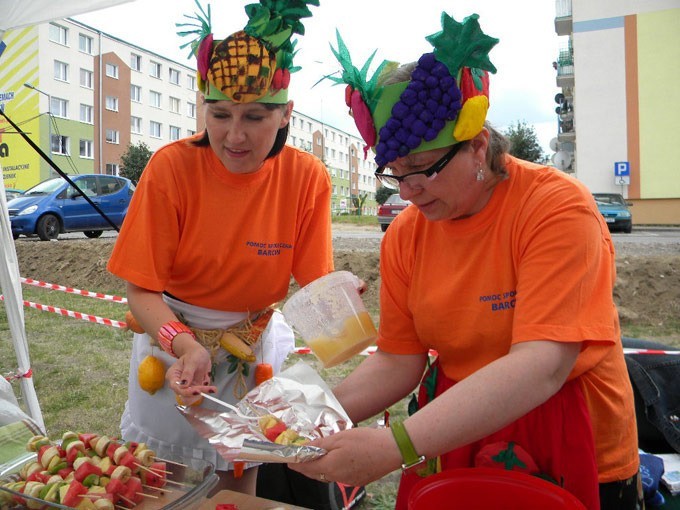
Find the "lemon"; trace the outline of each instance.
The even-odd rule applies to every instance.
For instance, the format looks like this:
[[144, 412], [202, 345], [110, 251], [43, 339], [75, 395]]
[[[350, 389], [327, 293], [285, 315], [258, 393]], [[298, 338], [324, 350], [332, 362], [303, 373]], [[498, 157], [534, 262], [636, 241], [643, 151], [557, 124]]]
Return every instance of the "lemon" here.
[[[192, 407], [199, 406], [203, 401], [203, 396], [200, 396], [197, 400], [190, 404], [189, 405], [188, 407]], [[184, 406], [186, 405], [183, 400], [181, 396], [178, 394], [176, 394], [175, 399], [176, 397], [176, 401], [179, 405]]]
[[145, 391], [152, 395], [164, 386], [166, 368], [164, 364], [160, 359], [148, 354], [138, 366], [138, 378], [139, 386]]

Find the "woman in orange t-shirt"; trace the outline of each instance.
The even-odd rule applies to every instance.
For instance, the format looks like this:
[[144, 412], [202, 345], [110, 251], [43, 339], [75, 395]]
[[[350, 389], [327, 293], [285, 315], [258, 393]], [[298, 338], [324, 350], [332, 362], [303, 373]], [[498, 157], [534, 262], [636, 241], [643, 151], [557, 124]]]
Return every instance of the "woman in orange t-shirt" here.
[[[392, 420], [389, 429], [357, 427], [311, 443], [329, 451], [322, 459], [289, 467], [313, 478], [363, 486], [402, 466], [403, 474], [396, 508], [405, 509], [411, 488], [421, 476], [459, 467], [493, 467], [517, 470], [554, 481], [576, 496], [588, 509], [633, 510], [638, 502], [639, 463], [632, 389], [624, 360], [617, 314], [612, 296], [616, 273], [612, 239], [589, 191], [575, 179], [554, 169], [509, 157], [507, 140], [484, 122], [488, 106], [488, 71], [495, 71], [482, 48], [490, 49], [497, 41], [480, 32], [476, 14], [459, 23], [444, 13], [442, 31], [427, 38], [435, 49], [415, 62], [381, 74], [377, 82], [352, 71], [346, 51], [335, 52], [345, 69], [340, 79], [349, 82], [353, 115], [368, 145], [375, 147], [378, 179], [412, 203], [390, 224], [381, 246], [380, 326], [377, 351], [333, 390], [354, 423], [366, 420], [405, 397], [421, 382], [418, 400], [408, 407], [411, 414], [403, 423]], [[430, 367], [428, 352], [433, 348], [439, 355]]]
[[[254, 385], [255, 364], [268, 363], [276, 374], [287, 354], [294, 348], [293, 332], [272, 306], [286, 297], [292, 275], [301, 286], [333, 270], [330, 222], [331, 185], [329, 173], [318, 157], [285, 145], [293, 104], [288, 98], [288, 81], [292, 64], [291, 22], [299, 29], [297, 17], [289, 13], [278, 26], [285, 34], [260, 34], [262, 20], [223, 41], [213, 41], [208, 20], [199, 19], [199, 39], [192, 43], [198, 60], [199, 84], [204, 97], [205, 130], [191, 138], [170, 143], [154, 153], [142, 175], [107, 268], [128, 282], [127, 295], [131, 312], [147, 334], [136, 334], [131, 358], [128, 399], [121, 422], [122, 438], [145, 443], [160, 457], [202, 458], [214, 463], [222, 481], [218, 488], [255, 494], [257, 468], [247, 463], [243, 475], [236, 472], [175, 408], [176, 394], [186, 406], [198, 401], [200, 392], [215, 393], [222, 401], [237, 403]], [[164, 386], [154, 392], [145, 377], [138, 378], [139, 365], [149, 356], [157, 357], [168, 369]], [[239, 48], [246, 53], [234, 56], [230, 48], [240, 36], [251, 42]], [[244, 338], [220, 342], [220, 332], [227, 329]], [[259, 61], [259, 76], [242, 79], [256, 68]], [[202, 406], [219, 409], [213, 402], [204, 401]], [[281, 13], [269, 12], [280, 21]]]

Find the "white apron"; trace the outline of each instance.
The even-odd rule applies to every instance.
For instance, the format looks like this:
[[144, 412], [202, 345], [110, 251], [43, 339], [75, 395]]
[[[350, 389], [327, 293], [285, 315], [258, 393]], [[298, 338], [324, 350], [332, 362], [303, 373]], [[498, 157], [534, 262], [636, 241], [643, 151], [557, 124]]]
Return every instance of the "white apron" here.
[[[213, 463], [217, 470], [231, 470], [233, 465], [223, 460], [214, 448], [198, 434], [185, 418], [177, 411], [175, 393], [166, 385], [152, 396], [139, 387], [137, 375], [138, 366], [147, 355], [152, 354], [152, 349], [149, 336], [145, 334], [135, 334], [130, 363], [128, 398], [121, 420], [122, 438], [126, 441], [145, 442], [160, 458], [171, 455], [182, 458], [199, 458]], [[275, 374], [279, 372], [286, 357], [294, 348], [294, 334], [279, 311], [275, 310], [259, 342], [253, 346], [257, 361], [271, 364]], [[198, 307], [164, 296], [166, 302], [175, 313], [181, 314], [189, 326], [201, 329], [226, 329], [246, 319], [247, 312], [224, 312]], [[233, 392], [237, 376], [236, 372], [227, 375], [226, 351], [220, 349], [215, 361], [215, 378], [213, 384], [218, 388], [215, 397], [232, 404], [238, 401]], [[176, 359], [165, 353], [160, 347], [154, 346], [153, 355], [164, 362], [167, 370]], [[254, 363], [245, 379], [248, 389], [254, 387]], [[200, 406], [221, 411], [226, 409], [206, 399]]]

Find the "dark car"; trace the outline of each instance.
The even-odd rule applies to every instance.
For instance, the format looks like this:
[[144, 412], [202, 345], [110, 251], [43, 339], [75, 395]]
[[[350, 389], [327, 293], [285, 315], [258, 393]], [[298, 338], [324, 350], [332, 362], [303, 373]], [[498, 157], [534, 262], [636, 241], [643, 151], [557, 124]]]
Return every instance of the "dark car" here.
[[7, 201], [9, 202], [9, 201], [22, 195], [25, 191], [11, 188], [5, 188], [5, 196]]
[[[21, 196], [10, 201], [8, 207], [13, 237], [38, 235], [41, 240], [50, 240], [57, 239], [60, 233], [73, 232], [83, 232], [88, 238], [98, 238], [104, 230], [113, 230], [111, 224], [72, 186], [64, 178], [56, 177], [42, 182], [24, 192]], [[86, 174], [69, 177], [106, 215], [116, 226], [120, 227], [126, 214], [135, 186], [129, 179], [110, 175]]]
[[389, 196], [387, 200], [378, 208], [378, 222], [383, 232], [385, 232], [390, 224], [397, 215], [411, 203], [410, 201], [402, 199], [398, 193], [396, 193]]
[[629, 209], [632, 204], [626, 201], [621, 194], [611, 193], [593, 193], [598, 209], [607, 223], [610, 231], [621, 231], [628, 233], [632, 233], [632, 215]]

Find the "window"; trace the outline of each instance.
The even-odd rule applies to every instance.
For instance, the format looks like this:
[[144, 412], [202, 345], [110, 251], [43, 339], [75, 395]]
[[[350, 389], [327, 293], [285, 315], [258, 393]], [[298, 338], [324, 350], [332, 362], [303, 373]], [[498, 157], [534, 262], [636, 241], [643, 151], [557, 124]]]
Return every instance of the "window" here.
[[81, 33], [79, 36], [79, 51], [92, 55], [93, 51], [93, 38]]
[[188, 76], [187, 74], [187, 86], [190, 90], [195, 91], [196, 89], [196, 77], [193, 75], [189, 74]]
[[161, 123], [154, 121], [150, 121], [150, 129], [149, 136], [156, 138], [161, 138], [161, 127], [162, 127]]
[[131, 101], [141, 103], [141, 96], [142, 90], [140, 86], [136, 85], [131, 85]]
[[118, 175], [118, 173], [119, 165], [114, 163], [107, 163], [105, 166], [105, 173], [108, 175]]
[[60, 98], [51, 97], [50, 113], [55, 116], [64, 118], [68, 118], [68, 101]]
[[296, 142], [296, 138], [295, 136], [291, 136], [291, 145], [294, 146], [295, 146]]
[[80, 86], [89, 89], [93, 89], [93, 72], [86, 69], [80, 68]]
[[139, 55], [132, 53], [130, 59], [130, 66], [132, 70], [137, 71], [141, 71], [142, 62], [142, 58], [141, 55]]
[[196, 133], [196, 131], [195, 130], [187, 129], [187, 136], [189, 136], [190, 137], [195, 135]]
[[178, 85], [180, 84], [180, 73], [177, 69], [169, 68], [169, 81], [171, 84]]
[[150, 106], [158, 108], [162, 107], [161, 106], [161, 94], [158, 92], [154, 91], [150, 91]]
[[151, 61], [149, 70], [150, 69], [149, 73], [152, 77], [159, 78], [161, 77], [161, 64], [157, 62]]
[[93, 124], [93, 107], [89, 105], [84, 104], [80, 104], [80, 121], [89, 124]]
[[107, 129], [106, 132], [106, 142], [114, 144], [119, 144], [119, 132], [116, 130], [111, 129]]
[[131, 132], [137, 134], [142, 134], [142, 119], [139, 117], [132, 116], [131, 119]]
[[169, 139], [172, 141], [180, 139], [181, 135], [181, 128], [176, 126], [170, 126], [169, 129]]
[[169, 100], [169, 108], [171, 112], [176, 113], [180, 113], [180, 98], [170, 97]]
[[80, 157], [89, 159], [93, 159], [93, 140], [86, 140], [80, 139]]
[[108, 63], [106, 65], [106, 76], [111, 78], [118, 79], [118, 66], [114, 64]]
[[57, 80], [67, 82], [68, 80], [68, 65], [67, 63], [55, 60], [54, 63], [54, 78]]
[[187, 115], [191, 118], [196, 118], [196, 104], [189, 102], [187, 104]]
[[112, 111], [118, 111], [118, 98], [113, 96], [106, 96], [106, 109]]
[[295, 116], [291, 116], [291, 121], [292, 127], [295, 127], [296, 125], [296, 120], [297, 120]]
[[69, 155], [69, 149], [68, 151], [69, 143], [69, 137], [58, 135], [51, 135], [51, 149], [52, 153], [56, 154], [65, 155]]
[[66, 46], [68, 43], [68, 29], [62, 26], [52, 23], [51, 23], [49, 27], [49, 37], [50, 41]]

